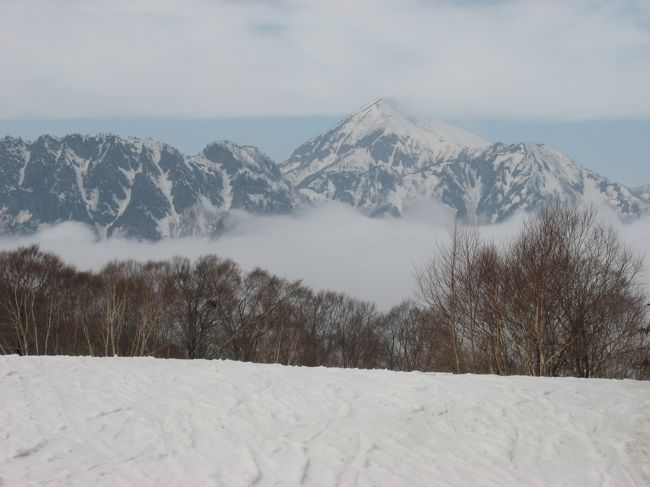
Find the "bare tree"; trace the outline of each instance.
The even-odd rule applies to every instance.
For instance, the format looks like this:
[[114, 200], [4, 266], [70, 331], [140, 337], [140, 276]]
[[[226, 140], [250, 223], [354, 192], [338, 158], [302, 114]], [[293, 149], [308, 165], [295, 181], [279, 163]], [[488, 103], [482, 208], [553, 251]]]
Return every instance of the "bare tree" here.
[[642, 260], [623, 245], [612, 227], [598, 220], [596, 211], [592, 208], [582, 209], [566, 203], [552, 202], [530, 217], [515, 240], [501, 249], [481, 243], [475, 229], [455, 226], [450, 234], [450, 242], [418, 274], [419, 295], [426, 308], [444, 324], [451, 334], [455, 371], [510, 373], [525, 373], [531, 375], [571, 375], [585, 377], [622, 377], [629, 375], [633, 357], [641, 347], [639, 330], [645, 317], [644, 296], [638, 281]]
[[17, 353], [24, 355], [47, 353], [49, 343], [53, 328], [57, 326], [57, 317], [56, 280], [69, 269], [53, 254], [41, 252], [37, 246], [31, 246], [12, 252], [0, 252], [0, 310], [2, 314], [2, 340], [0, 345], [5, 353]]
[[623, 245], [613, 228], [599, 221], [595, 211], [554, 202], [528, 218], [521, 232], [510, 244], [498, 246], [483, 242], [476, 228], [454, 224], [448, 243], [417, 275], [419, 305], [407, 301], [382, 314], [373, 305], [333, 291], [314, 292], [297, 281], [291, 282], [257, 268], [244, 274], [234, 262], [209, 255], [194, 261], [179, 257], [161, 262], [113, 261], [97, 272], [80, 272], [34, 246], [0, 253], [0, 353], [116, 355], [230, 359], [288, 364], [409, 370], [594, 377], [646, 377], [649, 344], [647, 298], [639, 280], [642, 260]]

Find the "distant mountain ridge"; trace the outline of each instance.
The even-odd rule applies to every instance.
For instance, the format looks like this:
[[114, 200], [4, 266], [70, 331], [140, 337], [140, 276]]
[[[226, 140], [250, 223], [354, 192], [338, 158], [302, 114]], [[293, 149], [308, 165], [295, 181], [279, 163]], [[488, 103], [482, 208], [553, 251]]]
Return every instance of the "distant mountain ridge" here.
[[356, 112], [325, 133], [308, 141], [296, 150], [283, 167], [283, 171], [301, 193], [311, 201], [337, 200], [350, 204], [370, 216], [403, 215], [414, 202], [424, 197], [437, 200], [456, 210], [460, 216], [486, 223], [502, 221], [520, 211], [530, 211], [547, 201], [559, 198], [582, 203], [606, 204], [626, 220], [648, 212], [648, 204], [625, 186], [612, 182], [578, 165], [565, 155], [545, 145], [532, 143], [511, 144], [491, 143], [462, 129], [438, 121], [410, 116], [386, 99], [380, 99]]
[[172, 147], [149, 139], [125, 138], [112, 135], [83, 136], [71, 135], [60, 138], [41, 136], [33, 143], [9, 137], [0, 140], [0, 233], [22, 233], [35, 231], [40, 225], [72, 220], [88, 224], [103, 238], [116, 235], [154, 240], [159, 238], [215, 234], [228, 210], [239, 209], [255, 213], [288, 213], [298, 205], [298, 198], [275, 164], [256, 148], [225, 141], [212, 143], [197, 156], [185, 156]]
[[151, 240], [197, 235], [215, 235], [223, 226], [223, 218], [233, 209], [259, 214], [287, 214], [299, 207], [329, 201], [341, 201], [370, 216], [402, 216], [421, 199], [435, 200], [457, 211], [460, 217], [481, 223], [501, 222], [517, 213], [531, 211], [552, 199], [564, 199], [579, 204], [607, 205], [626, 220], [650, 213], [650, 185], [632, 190], [581, 167], [565, 155], [545, 145], [533, 143], [506, 144], [490, 142], [470, 132], [439, 121], [409, 115], [388, 100], [380, 99], [361, 108], [331, 129], [299, 146], [285, 164], [278, 166], [257, 148], [226, 141], [210, 143], [199, 155], [187, 156], [170, 146], [153, 140], [105, 135], [52, 137], [45, 135], [32, 142], [10, 137], [0, 138], [0, 234], [29, 233], [43, 226], [73, 220], [90, 225], [101, 239], [117, 235]]

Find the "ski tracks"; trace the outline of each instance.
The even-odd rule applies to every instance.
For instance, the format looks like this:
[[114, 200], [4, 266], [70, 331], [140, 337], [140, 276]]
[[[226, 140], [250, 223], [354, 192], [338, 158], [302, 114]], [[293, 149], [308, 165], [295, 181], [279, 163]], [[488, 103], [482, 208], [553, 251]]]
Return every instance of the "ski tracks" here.
[[646, 486], [650, 477], [650, 387], [640, 382], [433, 374], [289, 367], [220, 361], [184, 361], [145, 359], [101, 359], [70, 357], [0, 357], [0, 477], [3, 487], [28, 485], [115, 486], [293, 486], [393, 487], [491, 485], [508, 486]]

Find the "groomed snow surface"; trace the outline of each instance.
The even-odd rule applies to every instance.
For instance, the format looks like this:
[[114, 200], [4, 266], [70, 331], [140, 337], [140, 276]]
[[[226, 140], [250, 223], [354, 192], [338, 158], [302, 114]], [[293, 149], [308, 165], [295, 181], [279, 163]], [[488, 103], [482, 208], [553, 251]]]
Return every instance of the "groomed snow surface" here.
[[0, 356], [0, 486], [56, 485], [84, 486], [299, 486], [573, 486], [650, 486], [650, 382], [434, 374], [274, 366], [222, 361], [188, 361], [139, 358], [22, 357]]

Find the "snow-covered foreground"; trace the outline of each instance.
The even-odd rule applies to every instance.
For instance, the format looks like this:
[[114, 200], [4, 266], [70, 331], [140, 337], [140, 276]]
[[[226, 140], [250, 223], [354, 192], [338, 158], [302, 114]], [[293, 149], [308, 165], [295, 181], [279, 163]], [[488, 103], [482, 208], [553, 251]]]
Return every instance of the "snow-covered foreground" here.
[[29, 358], [0, 357], [0, 486], [38, 485], [229, 486], [371, 486], [621, 486], [650, 486], [650, 383], [620, 381], [432, 374], [272, 366], [223, 361], [187, 361], [150, 359], [55, 357]]

